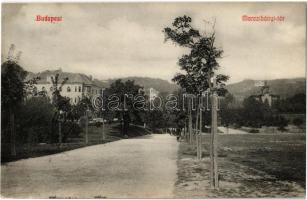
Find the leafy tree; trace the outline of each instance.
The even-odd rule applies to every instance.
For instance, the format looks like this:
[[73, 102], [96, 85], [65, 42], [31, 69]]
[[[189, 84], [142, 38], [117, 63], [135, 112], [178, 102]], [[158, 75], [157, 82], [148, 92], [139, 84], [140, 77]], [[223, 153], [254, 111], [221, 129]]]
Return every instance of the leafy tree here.
[[[191, 94], [198, 95], [209, 88], [213, 92], [213, 86], [211, 79], [215, 74], [215, 71], [221, 67], [218, 63], [218, 59], [222, 58], [223, 50], [217, 47], [215, 43], [215, 29], [214, 31], [215, 21], [213, 24], [211, 33], [200, 34], [200, 31], [193, 28], [191, 17], [184, 15], [184, 16], [175, 18], [171, 27], [164, 28], [165, 40], [170, 40], [182, 47], [189, 49], [189, 53], [184, 55], [179, 59], [178, 64], [184, 73], [177, 73], [172, 80], [178, 84], [184, 89], [186, 93]], [[216, 82], [220, 85], [225, 85], [225, 83], [229, 78], [228, 76], [221, 74], [216, 74]], [[224, 95], [227, 91], [222, 87], [217, 90], [218, 95]], [[192, 129], [192, 112], [188, 112], [189, 118], [189, 129]], [[194, 121], [198, 121], [199, 108], [196, 110], [196, 116]]]
[[51, 133], [50, 129], [53, 116], [56, 109], [50, 102], [48, 98], [44, 97], [36, 97], [26, 100], [25, 102], [20, 108], [17, 120], [18, 128], [18, 141], [22, 143], [38, 143], [42, 142], [45, 143], [50, 141]]
[[[57, 74], [53, 77], [54, 76], [51, 77], [52, 85], [52, 96], [51, 101], [54, 106], [55, 106], [56, 110], [56, 112], [54, 112], [54, 115], [52, 121], [52, 133], [53, 135], [52, 140], [54, 143], [56, 139], [56, 135], [54, 133], [58, 132], [56, 130], [56, 129], [59, 124], [59, 120], [63, 120], [64, 123], [67, 119], [67, 113], [71, 110], [70, 99], [67, 97], [62, 97], [60, 93], [62, 90], [63, 85], [68, 81], [68, 78], [67, 77], [65, 78], [60, 82], [59, 78], [59, 74]], [[63, 112], [62, 114], [60, 113]], [[64, 119], [59, 119], [62, 118]]]
[[[111, 95], [115, 95], [119, 98], [118, 101], [119, 105], [118, 109], [114, 110], [111, 110], [111, 112], [115, 112], [116, 116], [120, 119], [121, 119], [122, 133], [124, 136], [128, 135], [128, 131], [129, 125], [132, 121], [136, 121], [140, 118], [140, 114], [141, 112], [133, 108], [133, 100], [130, 96], [134, 97], [137, 95], [141, 94], [140, 92], [141, 86], [135, 84], [134, 81], [129, 80], [123, 83], [121, 79], [119, 79], [112, 83], [108, 89], [106, 89], [106, 95], [110, 97]], [[107, 111], [110, 112], [110, 110]]]
[[1, 91], [1, 97], [2, 119], [6, 116], [10, 117], [8, 121], [9, 125], [10, 133], [11, 155], [16, 157], [15, 136], [15, 118], [16, 112], [19, 108], [22, 102], [25, 95], [24, 84], [25, 86], [24, 80], [27, 74], [25, 70], [15, 62], [9, 60], [3, 63], [1, 67], [2, 68], [1, 73]]
[[284, 113], [305, 113], [306, 111], [306, 95], [302, 93], [299, 93], [291, 97], [285, 99], [281, 99], [276, 102], [274, 106], [279, 112]]
[[278, 129], [282, 131], [283, 131], [287, 130], [285, 128], [288, 124], [288, 120], [286, 119], [282, 116], [277, 116], [274, 120], [274, 125], [278, 126]]
[[89, 110], [92, 112], [94, 111], [93, 107], [92, 106], [91, 99], [88, 97], [83, 97], [76, 105], [72, 106], [71, 112], [68, 114], [70, 118], [76, 120], [80, 119], [80, 117], [84, 116], [86, 111]]
[[60, 95], [60, 93], [62, 90], [63, 85], [68, 81], [68, 78], [67, 77], [63, 79], [61, 83], [60, 82], [59, 78], [59, 74], [56, 74], [53, 78], [53, 76], [51, 77], [52, 85], [52, 103], [56, 103], [57, 101], [57, 99]]
[[233, 119], [234, 111], [233, 107], [231, 106], [233, 105], [235, 101], [235, 97], [232, 94], [228, 93], [225, 96], [225, 98], [221, 99], [220, 104], [220, 110], [221, 122], [224, 126], [228, 127], [231, 123]]
[[[218, 59], [222, 58], [223, 50], [216, 47], [215, 42], [215, 37], [214, 24], [213, 27], [213, 32], [209, 34], [205, 34], [201, 35], [199, 31], [193, 28], [191, 24], [193, 19], [185, 15], [182, 17], [177, 17], [173, 22], [171, 27], [166, 27], [164, 30], [165, 36], [165, 40], [170, 40], [179, 45], [190, 49], [189, 54], [185, 54], [179, 59], [178, 63], [181, 69], [185, 72], [184, 74], [180, 73], [176, 74], [173, 80], [177, 83], [189, 93], [194, 94], [199, 94], [200, 92], [212, 87], [211, 80], [214, 74], [214, 71], [218, 69], [220, 66], [217, 61]], [[217, 74], [216, 77], [217, 83], [223, 83], [229, 79], [229, 77], [225, 75], [221, 74]]]
[[245, 121], [247, 122], [246, 125], [254, 127], [260, 127], [262, 124], [264, 118], [263, 114], [264, 115], [263, 103], [262, 102], [257, 100], [252, 96], [251, 96], [243, 100], [243, 105], [244, 113], [243, 111]]

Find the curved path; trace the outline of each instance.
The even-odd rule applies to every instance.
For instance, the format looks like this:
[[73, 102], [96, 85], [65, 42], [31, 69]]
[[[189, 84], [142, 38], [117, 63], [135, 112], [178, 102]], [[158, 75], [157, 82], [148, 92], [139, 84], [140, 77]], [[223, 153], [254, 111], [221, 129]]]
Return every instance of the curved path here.
[[92, 198], [96, 197], [119, 198], [172, 198], [177, 168], [176, 164], [178, 144], [175, 137], [168, 135], [162, 135], [154, 134], [136, 138], [128, 139], [99, 145], [91, 146], [49, 156], [27, 159], [9, 163], [1, 166], [1, 195], [5, 197], [26, 198], [47, 198], [51, 197], [62, 198]]

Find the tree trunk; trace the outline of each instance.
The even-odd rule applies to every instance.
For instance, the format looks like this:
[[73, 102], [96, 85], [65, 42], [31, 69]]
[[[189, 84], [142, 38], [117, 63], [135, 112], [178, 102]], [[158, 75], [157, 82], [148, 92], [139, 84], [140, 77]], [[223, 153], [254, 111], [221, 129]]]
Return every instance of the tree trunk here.
[[195, 130], [195, 135], [194, 133], [195, 137], [195, 141], [197, 141], [195, 143], [197, 151], [197, 158], [198, 156], [198, 149], [199, 151], [198, 142], [198, 126], [199, 122], [198, 124], [199, 116], [199, 108], [197, 108], [196, 115]]
[[12, 109], [11, 108], [9, 114], [10, 112], [10, 142], [11, 152], [11, 156], [16, 156], [16, 146], [15, 142], [16, 138], [15, 133], [15, 118], [14, 113]]
[[203, 122], [202, 117], [203, 113], [202, 112], [202, 108], [200, 108], [199, 119], [200, 117], [199, 121], [200, 119], [199, 124], [199, 158], [201, 161], [202, 157], [202, 122], [203, 124], [202, 120]]
[[[212, 108], [211, 113], [212, 118], [211, 129], [211, 146], [210, 150], [211, 166], [210, 180], [211, 186], [212, 188], [216, 189], [219, 187], [218, 178], [218, 165], [217, 158], [218, 160], [217, 149], [217, 105], [217, 96], [216, 92], [213, 92], [211, 97], [212, 101], [211, 100]], [[215, 86], [215, 79], [214, 81], [214, 88]]]
[[123, 130], [124, 136], [127, 136], [128, 134], [129, 122], [126, 120], [124, 120], [124, 125]]
[[62, 131], [61, 122], [59, 121], [58, 125], [59, 123], [59, 144], [61, 147], [62, 141]]
[[105, 128], [104, 119], [103, 117], [102, 131], [102, 141], [105, 141]]
[[189, 119], [189, 126], [188, 124], [189, 128], [188, 126], [189, 130], [189, 141], [190, 145], [192, 142], [192, 138], [193, 140], [192, 135], [192, 110], [191, 106], [192, 108], [192, 102], [190, 98], [189, 101], [188, 105]]

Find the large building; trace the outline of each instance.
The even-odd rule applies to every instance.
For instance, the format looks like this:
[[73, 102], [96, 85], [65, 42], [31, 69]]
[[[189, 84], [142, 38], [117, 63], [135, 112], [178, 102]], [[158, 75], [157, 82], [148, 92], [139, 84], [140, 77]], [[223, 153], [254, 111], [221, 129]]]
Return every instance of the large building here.
[[68, 78], [67, 82], [63, 86], [60, 91], [60, 95], [70, 98], [71, 104], [76, 104], [84, 97], [90, 97], [94, 95], [103, 94], [103, 90], [105, 89], [105, 84], [101, 81], [95, 80], [90, 76], [84, 74], [78, 73], [72, 73], [64, 72], [61, 70], [47, 70], [36, 74], [30, 73], [27, 78], [27, 80], [31, 79], [35, 77], [39, 77], [40, 78], [34, 86], [34, 91], [38, 93], [44, 91], [47, 95], [47, 96], [51, 98], [53, 90], [53, 85], [52, 80], [58, 73], [59, 75], [58, 82], [59, 86], [65, 78]]
[[152, 101], [157, 97], [158, 97], [159, 93], [159, 91], [158, 91], [153, 88], [149, 88], [149, 100]]
[[280, 96], [272, 94], [270, 90], [270, 88], [266, 81], [265, 81], [262, 86], [261, 89], [261, 93], [257, 95], [253, 95], [253, 97], [259, 101], [263, 102], [261, 103], [266, 103], [271, 107], [274, 101], [278, 100]]

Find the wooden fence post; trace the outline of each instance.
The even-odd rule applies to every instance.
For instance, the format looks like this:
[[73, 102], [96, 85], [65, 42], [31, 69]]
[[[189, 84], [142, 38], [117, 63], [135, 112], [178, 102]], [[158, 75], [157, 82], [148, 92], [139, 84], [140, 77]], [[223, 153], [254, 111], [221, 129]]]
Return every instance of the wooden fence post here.
[[[217, 107], [218, 102], [217, 101], [217, 95], [215, 91], [214, 90], [211, 94], [211, 105], [212, 103], [211, 110], [212, 117], [211, 129], [211, 146], [210, 150], [211, 166], [211, 171], [210, 175], [211, 181], [210, 180], [211, 186], [215, 189], [219, 188], [218, 183], [218, 165], [217, 160], [218, 158], [217, 151]], [[213, 83], [213, 88], [216, 88], [216, 81], [214, 78]]]

